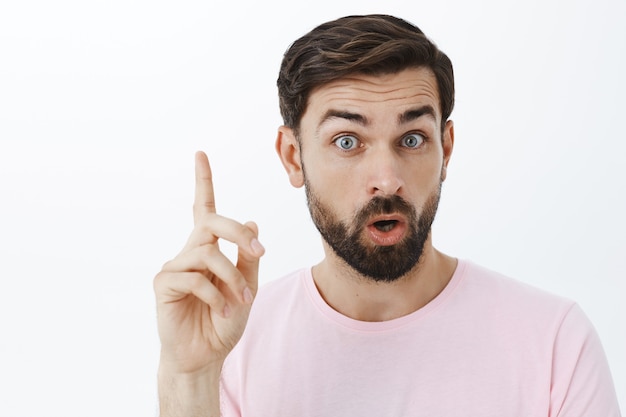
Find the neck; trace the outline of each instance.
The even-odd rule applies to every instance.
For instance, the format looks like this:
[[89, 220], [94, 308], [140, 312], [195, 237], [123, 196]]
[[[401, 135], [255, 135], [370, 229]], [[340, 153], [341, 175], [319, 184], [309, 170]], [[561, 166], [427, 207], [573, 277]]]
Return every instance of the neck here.
[[431, 244], [429, 238], [425, 247], [419, 263], [404, 276], [393, 282], [377, 282], [360, 274], [350, 267], [341, 259], [337, 257], [331, 249], [325, 246], [326, 258], [313, 268], [313, 277], [317, 287], [325, 301], [334, 309], [344, 315], [359, 321], [387, 321], [407, 315], [423, 307], [438, 295], [446, 286], [453, 274], [457, 264], [456, 260], [436, 250]]

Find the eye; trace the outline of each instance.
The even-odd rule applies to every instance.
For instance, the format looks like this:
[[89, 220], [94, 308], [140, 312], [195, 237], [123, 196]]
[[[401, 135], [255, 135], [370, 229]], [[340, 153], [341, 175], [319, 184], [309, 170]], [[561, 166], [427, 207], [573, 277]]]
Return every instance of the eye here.
[[409, 148], [416, 148], [420, 146], [424, 141], [425, 139], [423, 135], [416, 133], [412, 133], [403, 137], [401, 141], [402, 146]]
[[336, 146], [343, 150], [351, 150], [357, 148], [359, 145], [359, 141], [356, 137], [349, 135], [344, 135], [337, 138], [333, 141]]

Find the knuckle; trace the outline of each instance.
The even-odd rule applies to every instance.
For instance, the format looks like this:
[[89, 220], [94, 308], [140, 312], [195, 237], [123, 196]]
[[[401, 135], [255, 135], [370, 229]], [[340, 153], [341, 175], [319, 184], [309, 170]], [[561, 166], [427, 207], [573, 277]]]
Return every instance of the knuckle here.
[[169, 260], [163, 264], [161, 268], [161, 270], [157, 275], [157, 277], [165, 271], [169, 270], [173, 260]]
[[239, 229], [241, 234], [248, 236], [253, 236], [253, 234], [251, 230], [245, 225], [243, 224], [239, 224]]
[[153, 285], [153, 289], [156, 290], [157, 290], [162, 279], [163, 272], [162, 271], [158, 273], [157, 273], [154, 278], [152, 283]]
[[153, 280], [153, 290], [158, 293], [160, 289], [166, 286], [165, 282], [170, 274], [169, 272], [164, 271], [160, 271], [160, 272], [156, 274]]
[[206, 279], [207, 278], [198, 273], [193, 273], [188, 276], [188, 283], [189, 289], [193, 291], [197, 291], [201, 289], [205, 283]]
[[211, 212], [215, 211], [216, 207], [216, 205], [214, 201], [203, 201], [201, 202], [195, 202], [192, 207], [194, 212], [202, 212], [207, 211]]
[[219, 292], [214, 287], [211, 291], [210, 283], [207, 278], [207, 277], [200, 273], [196, 273], [189, 276], [189, 280], [188, 285], [191, 292], [197, 294], [201, 293], [203, 294], [202, 298], [210, 305], [219, 305], [223, 302], [223, 298]]

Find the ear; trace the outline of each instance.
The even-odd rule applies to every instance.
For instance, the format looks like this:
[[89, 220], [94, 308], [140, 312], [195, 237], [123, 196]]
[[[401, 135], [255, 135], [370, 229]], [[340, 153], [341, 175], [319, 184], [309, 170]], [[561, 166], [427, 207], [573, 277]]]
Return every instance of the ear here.
[[291, 185], [298, 188], [304, 186], [304, 175], [302, 167], [300, 152], [300, 145], [295, 136], [293, 129], [283, 126], [279, 127], [275, 147], [279, 157], [288, 175]]
[[444, 181], [447, 175], [447, 167], [452, 154], [454, 143], [454, 124], [452, 120], [448, 120], [444, 128], [443, 133], [442, 141], [443, 151], [443, 164], [442, 169], [441, 180]]

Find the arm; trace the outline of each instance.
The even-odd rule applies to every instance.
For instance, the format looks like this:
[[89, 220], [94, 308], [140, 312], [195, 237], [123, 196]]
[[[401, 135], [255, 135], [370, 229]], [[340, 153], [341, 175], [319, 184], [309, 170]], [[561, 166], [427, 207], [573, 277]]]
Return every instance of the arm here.
[[[175, 258], [165, 264], [154, 280], [161, 351], [158, 382], [161, 417], [219, 416], [219, 381], [222, 365], [226, 357], [241, 337], [247, 321], [252, 301], [257, 289], [259, 258], [265, 251], [257, 240], [258, 230], [254, 223], [241, 224], [216, 214], [211, 172], [207, 157], [199, 151], [196, 156], [196, 185], [194, 207], [194, 228], [185, 247]], [[225, 239], [238, 245], [238, 257], [236, 266], [219, 251], [218, 239]]]
[[159, 371], [158, 380], [160, 411], [161, 417], [220, 417], [219, 381], [221, 369], [217, 367], [194, 373], [180, 373], [161, 364]]

